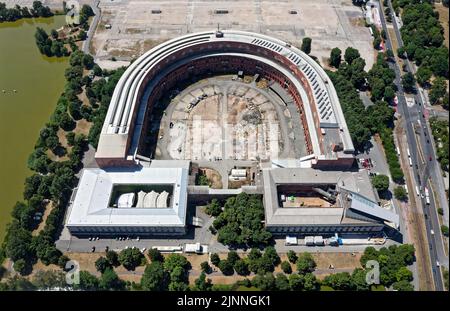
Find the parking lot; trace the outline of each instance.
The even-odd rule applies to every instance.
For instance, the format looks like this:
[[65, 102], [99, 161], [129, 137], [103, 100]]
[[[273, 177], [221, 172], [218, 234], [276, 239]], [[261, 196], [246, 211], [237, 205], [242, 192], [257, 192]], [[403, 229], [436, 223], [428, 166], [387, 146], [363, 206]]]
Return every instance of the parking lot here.
[[357, 48], [367, 63], [367, 69], [372, 66], [374, 59], [374, 52], [369, 28], [364, 27], [361, 9], [353, 5], [350, 0], [308, 0], [298, 1], [294, 0], [276, 1], [272, 0], [246, 1], [239, 0], [233, 1], [180, 0], [176, 1], [161, 0], [157, 1], [139, 0], [107, 0], [100, 3], [102, 17], [95, 33], [91, 51], [101, 62], [114, 57], [118, 60], [129, 60], [139, 56], [152, 47], [168, 39], [189, 33], [217, 29], [234, 29], [261, 33], [276, 37], [300, 47], [303, 37], [312, 37], [312, 55], [316, 56], [322, 65], [326, 65], [331, 49], [338, 46], [343, 51], [349, 46]]

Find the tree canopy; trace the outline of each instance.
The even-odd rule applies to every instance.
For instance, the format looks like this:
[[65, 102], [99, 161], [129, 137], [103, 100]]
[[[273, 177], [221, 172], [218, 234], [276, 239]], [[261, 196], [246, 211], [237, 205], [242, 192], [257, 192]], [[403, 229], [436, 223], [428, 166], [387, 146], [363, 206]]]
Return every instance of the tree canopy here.
[[250, 195], [245, 193], [241, 193], [234, 197], [227, 199], [222, 211], [213, 222], [214, 227], [218, 232], [218, 241], [227, 245], [236, 245], [249, 246], [261, 244], [267, 244], [271, 237], [271, 234], [265, 228], [262, 222], [264, 219], [264, 210], [260, 196], [256, 195]]

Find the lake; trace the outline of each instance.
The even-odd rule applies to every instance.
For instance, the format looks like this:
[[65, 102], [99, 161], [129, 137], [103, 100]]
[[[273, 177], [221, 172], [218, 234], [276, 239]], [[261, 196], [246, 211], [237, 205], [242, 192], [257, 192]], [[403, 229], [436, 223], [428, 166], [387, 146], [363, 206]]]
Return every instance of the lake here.
[[44, 28], [48, 33], [53, 28], [57, 29], [65, 24], [65, 16], [57, 16], [49, 18], [25, 19], [14, 22], [0, 23], [0, 241], [3, 240], [7, 223], [11, 220], [10, 213], [16, 201], [22, 199], [24, 179], [32, 173], [27, 168], [27, 158], [32, 151], [40, 130], [48, 120], [64, 87], [65, 82], [64, 71], [68, 64], [68, 58], [49, 58], [41, 55], [35, 43], [34, 35], [36, 27]]

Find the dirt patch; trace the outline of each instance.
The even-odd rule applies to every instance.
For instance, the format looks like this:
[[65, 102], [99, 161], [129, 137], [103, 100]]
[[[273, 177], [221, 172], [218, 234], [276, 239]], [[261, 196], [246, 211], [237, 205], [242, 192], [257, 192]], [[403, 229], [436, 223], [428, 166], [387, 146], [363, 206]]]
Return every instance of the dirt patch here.
[[168, 40], [164, 39], [156, 40], [148, 39], [143, 41], [142, 46], [143, 51], [145, 52], [158, 45]]
[[89, 253], [75, 253], [69, 252], [64, 254], [69, 257], [72, 260], [74, 260], [78, 262], [80, 266], [80, 270], [83, 270], [88, 271], [94, 274], [98, 273], [97, 272], [95, 266], [95, 261], [102, 256], [104, 256], [107, 254], [103, 252]]
[[51, 212], [53, 210], [54, 206], [52, 201], [51, 201], [45, 206], [45, 210], [40, 223], [38, 227], [32, 233], [33, 236], [37, 236], [40, 232], [41, 231], [45, 228], [46, 220], [48, 216]]
[[36, 264], [33, 265], [33, 268], [32, 273], [28, 276], [28, 279], [32, 279], [35, 274], [39, 271], [47, 271], [52, 270], [61, 271], [61, 269], [59, 266], [52, 264], [48, 265], [48, 266], [43, 263], [39, 260], [38, 260]]
[[[59, 128], [57, 132], [57, 134], [59, 141], [63, 147], [67, 148], [70, 148], [67, 143], [66, 132], [60, 128]], [[67, 150], [69, 153], [69, 149]]]
[[76, 128], [74, 131], [76, 134], [83, 134], [87, 136], [92, 125], [92, 123], [85, 120], [86, 119], [82, 119], [75, 122], [77, 123]]
[[[311, 253], [317, 265], [315, 270], [328, 270], [331, 264], [335, 269], [353, 269], [361, 267], [360, 260], [362, 253], [338, 252], [334, 253], [330, 252], [319, 252], [315, 253]], [[280, 254], [280, 260], [289, 262], [286, 254]], [[274, 273], [282, 272], [280, 265], [275, 268]], [[292, 271], [296, 271], [296, 265], [291, 263]], [[299, 257], [300, 253], [297, 254]], [[320, 273], [321, 275], [324, 273]], [[329, 272], [332, 273], [332, 271]]]
[[447, 48], [449, 47], [449, 9], [443, 6], [442, 3], [436, 3], [435, 5], [435, 9], [439, 14], [439, 20], [444, 29], [444, 43]]
[[360, 267], [360, 259], [363, 253], [339, 253], [341, 252], [333, 253], [328, 253], [323, 252], [319, 253], [313, 253], [312, 255], [315, 260], [317, 265], [317, 269], [328, 269], [331, 264], [337, 269], [352, 269]]
[[245, 185], [250, 185], [250, 181], [247, 179], [248, 180], [236, 181], [231, 181], [231, 179], [228, 183], [228, 188], [231, 189], [238, 189]]
[[221, 189], [223, 188], [221, 175], [215, 170], [208, 168], [203, 168], [201, 169], [203, 173], [207, 178], [211, 185], [210, 186], [211, 188], [216, 189]]
[[352, 26], [359, 27], [365, 27], [365, 22], [363, 18], [350, 18], [350, 23]]

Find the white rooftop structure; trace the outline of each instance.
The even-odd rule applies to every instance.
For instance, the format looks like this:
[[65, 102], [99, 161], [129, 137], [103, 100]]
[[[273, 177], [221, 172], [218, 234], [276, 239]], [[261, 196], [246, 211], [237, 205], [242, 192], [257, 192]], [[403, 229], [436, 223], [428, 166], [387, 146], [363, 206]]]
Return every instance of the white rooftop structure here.
[[134, 202], [135, 194], [133, 193], [127, 193], [120, 195], [117, 200], [117, 207], [119, 208], [123, 208], [132, 207]]
[[[110, 227], [106, 231], [111, 232], [112, 228], [119, 227], [123, 228], [134, 227], [136, 232], [146, 231], [142, 228], [155, 227], [176, 227], [184, 229], [186, 222], [187, 188], [188, 176], [188, 170], [184, 168], [150, 168], [117, 168], [113, 170], [93, 169], [84, 169], [78, 185], [73, 203], [69, 206], [66, 225], [72, 233], [85, 232], [91, 229], [102, 231], [102, 227]], [[153, 191], [143, 197], [143, 193], [139, 192], [136, 207], [130, 207], [130, 194], [128, 193], [119, 197], [119, 207], [113, 207], [111, 201], [114, 185], [142, 185], [169, 186], [173, 187], [170, 200], [171, 205], [167, 207], [169, 192], [164, 191], [159, 194]], [[153, 203], [147, 206], [146, 201], [150, 194]], [[132, 193], [134, 201], [134, 193]]]
[[[218, 35], [214, 30], [191, 34], [169, 40], [151, 49], [130, 65], [119, 81], [114, 91], [102, 129], [95, 158], [104, 166], [110, 165], [107, 159], [123, 159], [133, 161], [138, 149], [146, 108], [151, 91], [157, 84], [157, 80], [149, 77], [168, 74], [177, 67], [197, 59], [224, 55], [252, 59], [276, 69], [292, 82], [299, 94], [303, 103], [313, 154], [320, 159], [333, 159], [337, 157], [350, 157], [354, 149], [348, 128], [334, 87], [324, 70], [310, 57], [300, 50], [283, 41], [262, 34], [233, 30], [224, 30]], [[342, 145], [342, 150], [339, 155], [329, 149], [334, 145]]]

